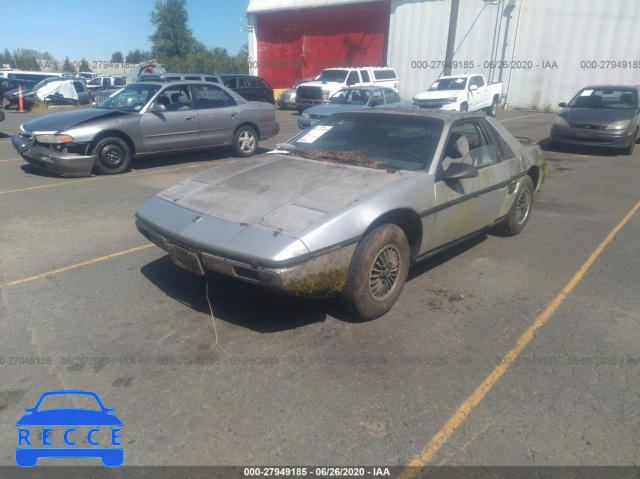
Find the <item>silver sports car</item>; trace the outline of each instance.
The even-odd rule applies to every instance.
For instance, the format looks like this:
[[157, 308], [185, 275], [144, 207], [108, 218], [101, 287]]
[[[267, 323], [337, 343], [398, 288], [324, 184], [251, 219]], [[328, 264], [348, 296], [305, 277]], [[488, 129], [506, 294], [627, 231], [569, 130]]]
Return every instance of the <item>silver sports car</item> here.
[[56, 113], [33, 120], [21, 126], [19, 134], [12, 138], [13, 146], [26, 161], [42, 169], [68, 176], [89, 176], [94, 169], [103, 174], [115, 174], [127, 171], [132, 157], [232, 145], [237, 156], [246, 157], [254, 154], [258, 147], [258, 141], [275, 136], [279, 131], [279, 125], [275, 119], [275, 108], [268, 103], [250, 102], [228, 88], [210, 82], [192, 81], [174, 82], [143, 82], [130, 84], [98, 104], [95, 108]]
[[266, 287], [311, 297], [339, 295], [346, 308], [362, 318], [373, 319], [388, 312], [401, 294], [411, 264], [431, 256], [495, 225], [508, 235], [520, 234], [530, 218], [533, 196], [545, 179], [547, 165], [539, 146], [522, 144], [493, 119], [483, 115], [425, 111], [397, 111], [365, 110], [338, 113], [322, 121], [272, 151], [247, 161], [222, 165], [195, 176], [165, 190], [143, 204], [136, 213], [138, 231], [167, 252], [176, 264], [200, 275], [211, 270]]

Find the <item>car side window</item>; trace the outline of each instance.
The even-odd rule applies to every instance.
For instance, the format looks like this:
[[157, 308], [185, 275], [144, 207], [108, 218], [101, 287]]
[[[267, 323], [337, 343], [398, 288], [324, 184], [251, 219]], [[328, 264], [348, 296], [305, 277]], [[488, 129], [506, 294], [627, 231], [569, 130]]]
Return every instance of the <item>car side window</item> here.
[[385, 102], [384, 99], [382, 90], [374, 90], [369, 101], [370, 102], [374, 101], [375, 102], [379, 105], [384, 105]]
[[348, 76], [347, 80], [347, 84], [348, 86], [353, 85], [360, 82], [359, 76], [357, 72], [358, 71], [352, 71]]
[[231, 78], [224, 81], [224, 85], [229, 88], [233, 89], [237, 88], [237, 85], [236, 78]]
[[187, 86], [183, 85], [174, 85], [176, 86], [171, 86], [165, 89], [156, 100], [157, 104], [163, 104], [166, 108], [167, 111], [183, 111], [191, 109], [191, 105], [190, 94]]
[[[389, 89], [384, 91], [385, 99], [387, 104], [391, 104], [399, 102], [399, 98], [397, 94], [392, 90]], [[398, 97], [398, 99], [395, 98]]]
[[221, 88], [215, 85], [203, 85], [199, 84], [197, 85], [192, 85], [196, 107], [198, 109], [206, 109], [221, 108], [235, 106], [236, 104], [235, 100], [226, 92]]
[[116, 78], [114, 83], [116, 87], [117, 86], [120, 86], [125, 85], [125, 81], [121, 78]]
[[496, 146], [491, 143], [483, 131], [478, 121], [473, 120], [459, 122], [453, 125], [450, 130], [446, 146], [443, 154], [442, 165], [444, 172], [451, 163], [455, 162], [468, 164], [477, 168], [493, 165], [498, 162], [498, 154]]
[[74, 89], [79, 93], [83, 93], [85, 92], [84, 85], [79, 81], [74, 81], [73, 84]]
[[482, 77], [480, 76], [475, 76], [474, 79], [475, 79], [475, 83], [478, 87], [479, 88], [484, 86], [484, 81]]
[[266, 88], [266, 85], [264, 81], [258, 78], [252, 78], [250, 79], [251, 83], [251, 86], [261, 88]]
[[362, 78], [362, 81], [365, 82], [365, 83], [370, 82], [370, 78], [369, 73], [365, 70], [360, 70], [360, 74]]
[[491, 125], [487, 122], [485, 126], [492, 139], [497, 151], [498, 161], [502, 161], [508, 159], [513, 158], [515, 155], [512, 150], [504, 140], [498, 131]]
[[251, 87], [252, 85], [250, 80], [252, 79], [244, 77], [240, 77], [237, 79], [238, 87], [239, 88], [244, 88]]
[[205, 81], [213, 82], [218, 83], [219, 83], [217, 78], [215, 77], [205, 77]]

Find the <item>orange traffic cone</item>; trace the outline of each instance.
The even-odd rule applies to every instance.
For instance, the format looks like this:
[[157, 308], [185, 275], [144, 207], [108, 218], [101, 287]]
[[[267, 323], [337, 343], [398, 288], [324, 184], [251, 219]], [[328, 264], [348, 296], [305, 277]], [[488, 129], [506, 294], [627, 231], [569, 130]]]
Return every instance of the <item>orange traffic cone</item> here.
[[18, 112], [22, 113], [24, 112], [23, 105], [22, 88], [20, 84], [18, 88], [19, 90], [19, 108]]

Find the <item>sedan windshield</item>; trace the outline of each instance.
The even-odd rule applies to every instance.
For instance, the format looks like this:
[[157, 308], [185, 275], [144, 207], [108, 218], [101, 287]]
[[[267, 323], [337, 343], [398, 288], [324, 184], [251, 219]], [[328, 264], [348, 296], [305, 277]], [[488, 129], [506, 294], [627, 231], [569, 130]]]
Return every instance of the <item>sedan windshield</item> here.
[[442, 133], [444, 121], [433, 118], [386, 115], [355, 115], [348, 112], [331, 116], [290, 140], [287, 145], [280, 145], [278, 149], [285, 149], [295, 156], [322, 161], [355, 165], [391, 171], [402, 170], [423, 170], [429, 168]]
[[160, 89], [163, 85], [155, 84], [131, 84], [121, 90], [114, 95], [109, 97], [96, 105], [96, 108], [105, 109], [114, 109], [131, 112], [140, 111]]
[[638, 100], [636, 91], [634, 89], [622, 88], [585, 88], [578, 93], [568, 104], [569, 107], [590, 108], [625, 109], [634, 109], [638, 108]]
[[441, 79], [434, 82], [431, 86], [428, 91], [454, 90], [462, 90], [465, 88], [467, 80], [466, 78], [461, 77], [459, 78], [455, 78]]

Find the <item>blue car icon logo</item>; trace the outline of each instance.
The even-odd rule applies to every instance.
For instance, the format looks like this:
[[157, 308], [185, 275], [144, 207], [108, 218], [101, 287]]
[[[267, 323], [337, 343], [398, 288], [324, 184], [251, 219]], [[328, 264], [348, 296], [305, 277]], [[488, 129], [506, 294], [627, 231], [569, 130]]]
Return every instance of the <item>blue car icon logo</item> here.
[[[25, 409], [26, 414], [17, 421], [18, 431], [18, 444], [15, 454], [16, 465], [24, 467], [35, 466], [40, 457], [57, 458], [100, 458], [104, 466], [113, 467], [121, 466], [125, 460], [121, 443], [121, 428], [124, 424], [114, 413], [114, 408], [106, 408], [95, 392], [78, 390], [57, 390], [43, 393], [34, 407]], [[46, 408], [47, 404], [61, 400], [78, 402], [91, 407], [63, 408]]]

